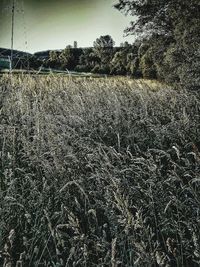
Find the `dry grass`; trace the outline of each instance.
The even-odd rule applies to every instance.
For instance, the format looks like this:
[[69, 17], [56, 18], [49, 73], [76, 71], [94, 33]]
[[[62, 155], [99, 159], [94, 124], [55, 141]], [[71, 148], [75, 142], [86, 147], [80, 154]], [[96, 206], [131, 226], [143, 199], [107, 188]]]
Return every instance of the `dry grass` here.
[[197, 97], [187, 92], [174, 90], [159, 84], [121, 79], [76, 79], [60, 77], [41, 77], [19, 76], [11, 79], [7, 75], [0, 78], [0, 226], [0, 266], [30, 266], [101, 267], [186, 266], [199, 266], [200, 262], [200, 192], [199, 188], [200, 158], [200, 102]]

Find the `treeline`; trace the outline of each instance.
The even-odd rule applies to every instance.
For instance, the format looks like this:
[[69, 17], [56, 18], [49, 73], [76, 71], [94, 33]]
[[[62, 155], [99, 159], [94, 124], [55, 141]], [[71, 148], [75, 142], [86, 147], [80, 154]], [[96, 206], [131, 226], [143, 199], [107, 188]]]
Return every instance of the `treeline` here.
[[[61, 70], [65, 70], [81, 72], [88, 72], [101, 74], [114, 75], [130, 75], [136, 77], [141, 77], [142, 73], [139, 67], [138, 54], [138, 45], [134, 44], [132, 45], [125, 41], [120, 47], [114, 47], [115, 43], [111, 36], [106, 35], [97, 38], [92, 47], [88, 48], [73, 48], [68, 46], [60, 52], [55, 50], [44, 53], [36, 53], [35, 55], [37, 59], [40, 59], [40, 64], [47, 68], [52, 68]], [[38, 64], [37, 62], [34, 63]]]
[[48, 68], [81, 72], [87, 72], [111, 75], [128, 75], [136, 78], [159, 79], [163, 79], [160, 71], [162, 68], [162, 63], [155, 65], [153, 55], [149, 51], [152, 47], [153, 42], [141, 41], [137, 40], [134, 44], [129, 44], [128, 42], [124, 42], [120, 47], [114, 47], [115, 43], [110, 35], [98, 37], [91, 48], [73, 48], [69, 46], [60, 51], [53, 50], [53, 51], [40, 52], [35, 54], [35, 60], [32, 59], [32, 65], [36, 67], [42, 66]]
[[[196, 90], [200, 89], [200, 0], [166, 0], [162, 1], [158, 0], [118, 0], [115, 7], [122, 12], [131, 14], [135, 18], [130, 27], [126, 29], [127, 34], [134, 34], [136, 41], [132, 44], [125, 42], [121, 47], [116, 47], [114, 41], [110, 35], [102, 36], [96, 39], [92, 48], [73, 48], [69, 46], [60, 51], [49, 51], [44, 57], [42, 53], [37, 53], [27, 60], [25, 60], [27, 67], [36, 69], [42, 66], [48, 68], [52, 68], [62, 70], [97, 73], [111, 75], [128, 75], [134, 78], [140, 77], [150, 79], [157, 79], [171, 84], [183, 86], [188, 89]], [[18, 65], [22, 65], [19, 60]]]
[[119, 0], [115, 7], [126, 14], [128, 13], [133, 16], [135, 19], [126, 30], [126, 34], [134, 34], [137, 38], [141, 40], [141, 45], [138, 51], [138, 55], [140, 63], [140, 67], [144, 76], [155, 75], [160, 79], [173, 84], [180, 84], [181, 86], [191, 90], [196, 90], [200, 89], [200, 18], [200, 0], [153, 0]]
[[49, 57], [44, 61], [44, 65], [48, 67], [98, 73], [117, 75], [129, 75], [135, 78], [140, 77], [151, 79], [157, 79], [175, 85], [179, 85], [191, 90], [200, 90], [200, 0], [167, 0], [163, 1], [157, 0], [139, 0], [119, 0], [115, 7], [122, 12], [131, 14], [135, 19], [126, 30], [127, 34], [133, 34], [137, 37], [134, 44], [129, 44], [125, 42], [122, 47], [116, 47], [112, 37], [108, 35], [99, 37], [94, 43], [93, 48], [75, 49], [68, 47], [60, 52], [53, 51], [49, 53]]
[[[50, 51], [47, 57], [40, 63], [45, 67], [82, 72], [87, 72], [111, 75], [128, 75], [134, 78], [157, 79], [171, 84], [184, 86], [184, 87], [195, 90], [199, 89], [200, 85], [200, 21], [198, 17], [200, 5], [189, 5], [188, 11], [185, 18], [177, 17], [175, 22], [170, 21], [170, 14], [169, 17], [168, 25], [159, 30], [155, 23], [150, 29], [151, 19], [148, 25], [142, 24], [143, 20], [138, 31], [146, 30], [148, 32], [143, 36], [139, 35], [134, 44], [124, 43], [119, 47], [115, 47], [115, 43], [111, 36], [107, 35], [98, 37], [91, 48], [73, 48], [69, 46], [61, 51]], [[182, 7], [182, 12], [186, 11], [186, 5], [180, 5], [180, 10]], [[121, 6], [117, 6], [118, 10], [126, 7], [121, 2]], [[143, 8], [147, 10], [144, 13], [148, 14], [148, 9], [144, 3]], [[132, 32], [134, 28], [127, 29]], [[142, 20], [144, 15], [140, 15]], [[34, 62], [38, 65], [38, 60]], [[160, 23], [163, 23], [160, 17]], [[127, 6], [131, 9], [133, 7]], [[148, 30], [151, 32], [149, 35]]]

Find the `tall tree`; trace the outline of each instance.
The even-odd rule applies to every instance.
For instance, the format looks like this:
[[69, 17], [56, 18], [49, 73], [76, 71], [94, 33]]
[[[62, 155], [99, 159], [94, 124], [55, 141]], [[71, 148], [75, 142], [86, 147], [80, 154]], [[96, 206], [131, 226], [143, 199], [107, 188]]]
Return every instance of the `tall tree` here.
[[[157, 43], [157, 47], [160, 50], [159, 44], [163, 43], [168, 46], [163, 50], [162, 59], [163, 66], [159, 65], [160, 69], [163, 67], [170, 72], [168, 72], [169, 77], [173, 71], [176, 71], [176, 79], [183, 85], [191, 89], [200, 89], [200, 80], [199, 76], [200, 70], [200, 45], [199, 47], [200, 39], [200, 0], [122, 0], [118, 0], [118, 3], [114, 6], [118, 9], [126, 13], [133, 15], [135, 19], [126, 30], [127, 33], [135, 34], [141, 37], [142, 35], [149, 39], [153, 36], [165, 40]], [[154, 42], [154, 49], [156, 46]]]
[[200, 6], [200, 1], [198, 0], [145, 0], [119, 0], [115, 7], [120, 10], [127, 14], [131, 14], [135, 19], [127, 29], [127, 33], [132, 33], [136, 34], [147, 33], [148, 35], [153, 33], [164, 34], [173, 34], [175, 30], [177, 24], [183, 19], [189, 20], [193, 17], [199, 18]]
[[100, 36], [100, 38], [97, 38], [95, 42], [94, 40], [94, 45], [93, 43], [94, 48], [113, 48], [115, 44], [115, 43], [111, 36], [110, 35], [106, 35], [104, 36]]
[[113, 48], [115, 44], [115, 43], [111, 36], [110, 35], [106, 35], [104, 36], [100, 36], [100, 38], [97, 38], [93, 45], [93, 49], [94, 55], [96, 55], [99, 59], [99, 63], [95, 66], [94, 70], [98, 72], [104, 73], [108, 73], [110, 72], [110, 68], [109, 64], [113, 56]]
[[68, 45], [62, 52], [59, 57], [60, 59], [61, 65], [63, 69], [67, 69], [66, 68], [70, 70], [73, 70], [75, 64], [74, 63], [74, 57], [72, 47], [71, 49]]
[[57, 52], [53, 50], [51, 51], [50, 51], [49, 55], [49, 59], [47, 61], [47, 65], [51, 67], [52, 68], [58, 68], [60, 67], [60, 63], [59, 56], [58, 52]]

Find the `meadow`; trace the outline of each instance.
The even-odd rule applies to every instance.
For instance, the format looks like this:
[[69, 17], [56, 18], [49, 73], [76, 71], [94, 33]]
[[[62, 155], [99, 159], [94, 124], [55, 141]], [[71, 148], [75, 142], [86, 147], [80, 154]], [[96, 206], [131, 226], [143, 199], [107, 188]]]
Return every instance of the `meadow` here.
[[0, 77], [0, 266], [7, 267], [40, 267], [139, 267], [168, 266], [191, 267], [200, 265], [200, 101], [199, 96], [182, 89], [174, 89], [164, 84], [141, 80], [131, 80], [127, 78], [111, 78], [103, 79], [65, 77], [52, 75], [46, 77], [23, 75], [14, 76], [4, 75]]

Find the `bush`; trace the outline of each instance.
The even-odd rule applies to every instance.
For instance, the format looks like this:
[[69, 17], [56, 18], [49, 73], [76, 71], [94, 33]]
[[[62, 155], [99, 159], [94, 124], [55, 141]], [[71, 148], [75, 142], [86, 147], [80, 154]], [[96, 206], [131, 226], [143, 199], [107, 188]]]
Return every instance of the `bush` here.
[[92, 69], [88, 66], [82, 65], [78, 65], [75, 67], [75, 71], [80, 72], [90, 72], [91, 70]]
[[157, 78], [157, 74], [156, 67], [153, 61], [150, 51], [147, 52], [141, 57], [140, 62], [140, 67], [143, 77], [143, 78], [150, 79], [155, 79]]
[[110, 69], [109, 65], [103, 65], [99, 66], [101, 65], [96, 65], [91, 71], [92, 73], [105, 74], [110, 74]]

